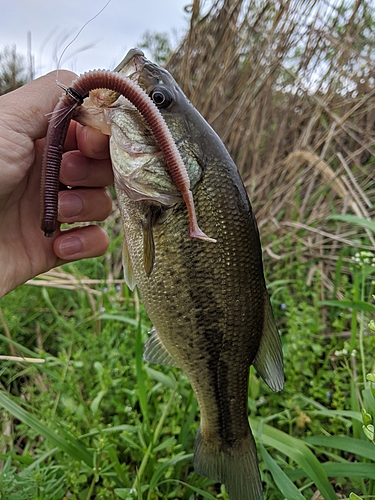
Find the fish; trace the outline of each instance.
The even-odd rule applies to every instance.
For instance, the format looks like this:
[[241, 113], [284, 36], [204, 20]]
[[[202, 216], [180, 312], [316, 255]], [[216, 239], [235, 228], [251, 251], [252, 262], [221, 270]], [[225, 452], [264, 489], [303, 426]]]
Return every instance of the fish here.
[[148, 60], [140, 50], [132, 49], [116, 69], [139, 84], [158, 107], [173, 137], [186, 167], [200, 227], [214, 241], [201, 241], [188, 237], [189, 221], [187, 210], [180, 193], [173, 182], [163, 155], [149, 127], [136, 108], [123, 98], [111, 97], [111, 104], [103, 109], [110, 132], [110, 150], [114, 173], [116, 192], [124, 230], [123, 257], [125, 281], [133, 291], [136, 285], [153, 326], [144, 351], [144, 360], [151, 363], [180, 367], [185, 372], [196, 395], [200, 410], [200, 426], [196, 437], [193, 464], [197, 473], [224, 484], [231, 500], [262, 500], [263, 494], [255, 441], [249, 425], [248, 396], [249, 371], [251, 364], [273, 392], [282, 390], [284, 382], [281, 340], [274, 318], [264, 276], [260, 238], [255, 216], [239, 172], [220, 138], [187, 98], [168, 70]]

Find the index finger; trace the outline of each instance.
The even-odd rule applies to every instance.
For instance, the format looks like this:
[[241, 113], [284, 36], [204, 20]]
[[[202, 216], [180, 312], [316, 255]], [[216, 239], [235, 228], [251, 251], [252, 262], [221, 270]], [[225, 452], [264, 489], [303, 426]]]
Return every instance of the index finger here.
[[110, 155], [109, 152], [109, 136], [104, 134], [99, 130], [89, 126], [84, 126], [72, 120], [68, 132], [65, 142], [64, 149], [67, 152], [79, 149], [81, 153], [89, 158], [98, 159], [108, 159]]

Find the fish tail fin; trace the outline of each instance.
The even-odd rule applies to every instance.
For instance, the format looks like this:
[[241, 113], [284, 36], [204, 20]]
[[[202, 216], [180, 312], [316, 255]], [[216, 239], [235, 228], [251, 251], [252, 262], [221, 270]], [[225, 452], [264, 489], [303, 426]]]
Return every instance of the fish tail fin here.
[[262, 485], [259, 472], [256, 447], [254, 439], [251, 433], [238, 444], [232, 447], [226, 446], [225, 449], [220, 449], [216, 444], [212, 444], [206, 441], [198, 429], [195, 446], [194, 463], [194, 469], [200, 474], [216, 481], [224, 483], [229, 496], [230, 500], [262, 500], [263, 496], [262, 491]]

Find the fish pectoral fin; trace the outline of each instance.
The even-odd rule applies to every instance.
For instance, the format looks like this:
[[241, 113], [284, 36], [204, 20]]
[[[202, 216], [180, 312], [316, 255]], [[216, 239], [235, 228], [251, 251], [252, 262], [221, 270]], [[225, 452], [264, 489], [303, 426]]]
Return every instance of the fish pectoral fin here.
[[123, 243], [122, 260], [124, 272], [124, 278], [126, 283], [129, 288], [133, 291], [136, 285], [132, 262], [131, 260], [127, 242], [125, 237], [124, 236]]
[[158, 334], [155, 328], [153, 327], [150, 332], [151, 335], [148, 341], [146, 342], [143, 357], [144, 360], [150, 363], [171, 366], [178, 367], [177, 363], [165, 347]]
[[195, 471], [204, 476], [216, 481], [224, 483], [230, 500], [263, 500], [261, 479], [259, 474], [256, 445], [253, 437], [250, 433], [233, 447], [227, 446], [221, 448], [220, 442], [211, 441], [205, 440], [199, 428], [196, 439], [194, 457], [194, 467]]
[[265, 310], [264, 323], [262, 335], [259, 348], [256, 356], [253, 365], [262, 378], [273, 391], [277, 392], [282, 390], [284, 385], [283, 359], [281, 342], [280, 337], [273, 315], [269, 297], [266, 293], [265, 302]]
[[141, 223], [143, 234], [143, 261], [145, 272], [148, 277], [151, 275], [155, 260], [155, 247], [153, 233], [153, 226], [156, 215], [154, 209], [153, 211], [152, 206], [145, 219], [141, 221]]

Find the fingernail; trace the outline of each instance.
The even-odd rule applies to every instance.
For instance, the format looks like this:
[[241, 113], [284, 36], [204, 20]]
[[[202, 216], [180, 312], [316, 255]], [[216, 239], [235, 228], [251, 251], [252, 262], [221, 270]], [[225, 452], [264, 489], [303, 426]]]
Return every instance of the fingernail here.
[[83, 156], [80, 152], [75, 151], [71, 151], [64, 154], [61, 166], [61, 174], [63, 181], [70, 185], [72, 185], [68, 183], [74, 183], [74, 185], [78, 182], [82, 181], [86, 179], [89, 173], [89, 164], [87, 158]]
[[82, 243], [80, 239], [73, 236], [67, 236], [60, 242], [59, 247], [60, 252], [62, 256], [70, 256], [74, 255], [78, 253], [82, 250]]
[[82, 212], [83, 206], [83, 202], [81, 198], [73, 193], [68, 191], [60, 195], [59, 202], [59, 213], [63, 218], [68, 218], [76, 216]]

